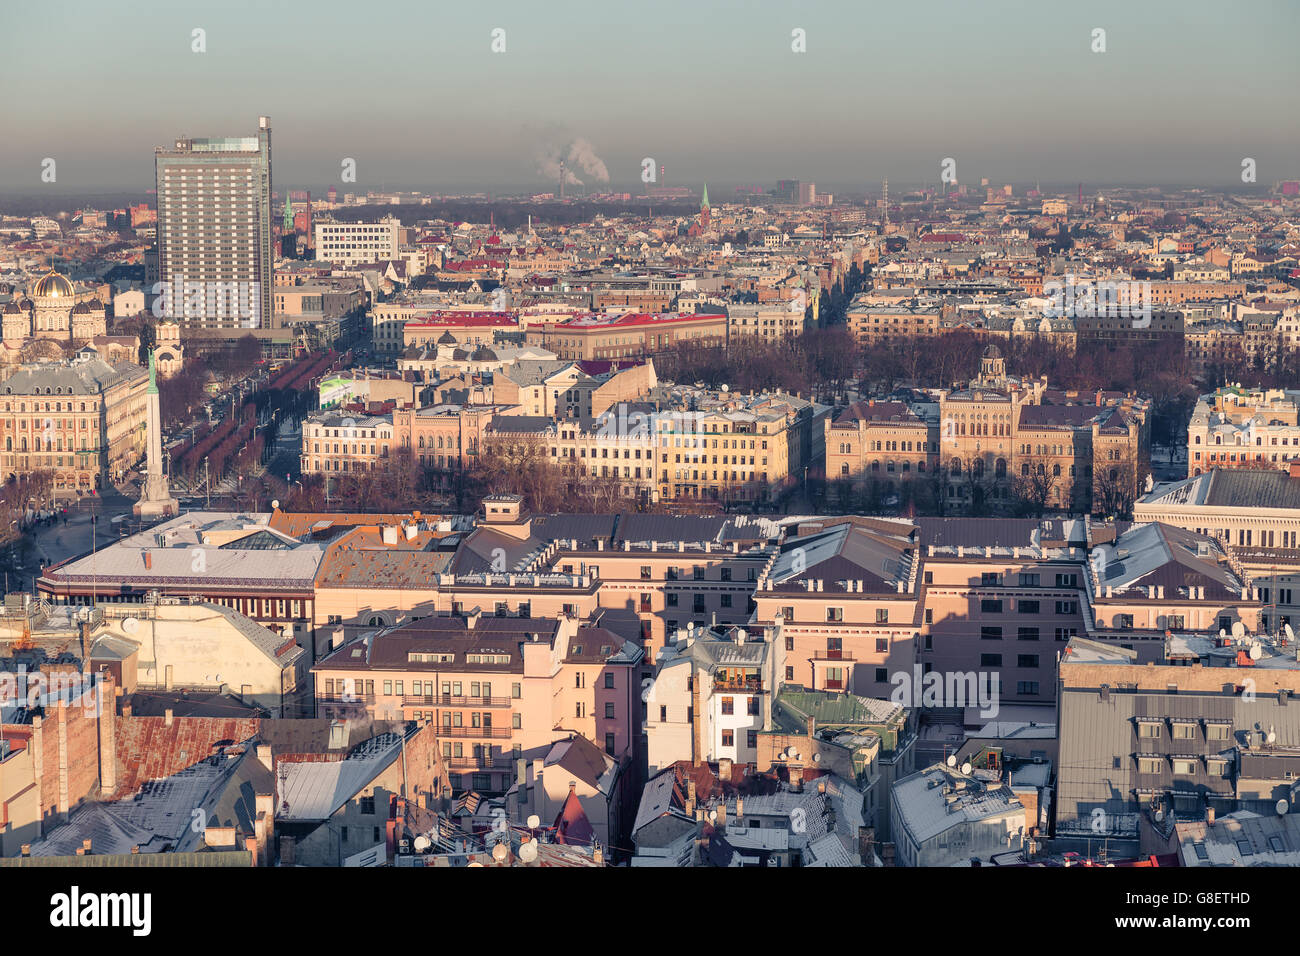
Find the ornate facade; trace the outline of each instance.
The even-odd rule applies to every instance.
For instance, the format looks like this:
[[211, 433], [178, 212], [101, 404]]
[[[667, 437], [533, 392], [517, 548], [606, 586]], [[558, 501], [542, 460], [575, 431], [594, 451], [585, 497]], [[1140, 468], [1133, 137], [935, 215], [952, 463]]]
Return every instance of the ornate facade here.
[[32, 340], [47, 339], [62, 344], [79, 345], [106, 333], [106, 307], [93, 291], [78, 292], [66, 276], [52, 270], [35, 282], [20, 300], [10, 302], [3, 308], [2, 331], [4, 347], [14, 353]]

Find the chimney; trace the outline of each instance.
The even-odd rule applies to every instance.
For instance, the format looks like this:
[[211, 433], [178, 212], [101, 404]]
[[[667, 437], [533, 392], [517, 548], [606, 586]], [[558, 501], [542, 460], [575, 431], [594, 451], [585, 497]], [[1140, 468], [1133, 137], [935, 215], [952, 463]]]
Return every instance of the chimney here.
[[274, 771], [273, 763], [272, 748], [266, 744], [258, 744], [256, 748], [256, 755], [259, 762], [270, 772]]
[[[116, 729], [116, 702], [112, 675], [104, 674], [103, 679], [96, 688], [99, 698], [101, 716], [99, 722], [99, 763], [101, 796], [108, 799], [116, 789], [116, 756], [115, 751]], [[104, 696], [109, 696], [109, 700], [105, 706]], [[123, 709], [129, 716], [129, 705]]]
[[476, 606], [466, 616], [466, 625], [467, 629], [472, 630], [475, 628], [481, 616], [481, 609]]
[[811, 715], [807, 715], [806, 722], [807, 736], [811, 739], [815, 737], [816, 727], [816, 723], [815, 716]]
[[144, 561], [146, 569], [152, 569], [152, 563], [151, 552], [145, 549], [144, 554]]
[[733, 761], [729, 758], [720, 758], [718, 762], [718, 775], [719, 779], [725, 782], [729, 782], [732, 777]]
[[174, 714], [173, 709], [169, 708], [164, 711], [164, 725], [168, 727], [173, 726], [174, 720]]
[[604, 861], [603, 848], [598, 844], [593, 845], [593, 860], [596, 865], [604, 866]]
[[1206, 812], [1206, 820], [1207, 826], [1214, 826], [1216, 821], [1216, 809], [1212, 806], [1208, 806]]
[[692, 778], [687, 781], [687, 791], [686, 810], [689, 815], [694, 815], [696, 804], [697, 792], [695, 780]]

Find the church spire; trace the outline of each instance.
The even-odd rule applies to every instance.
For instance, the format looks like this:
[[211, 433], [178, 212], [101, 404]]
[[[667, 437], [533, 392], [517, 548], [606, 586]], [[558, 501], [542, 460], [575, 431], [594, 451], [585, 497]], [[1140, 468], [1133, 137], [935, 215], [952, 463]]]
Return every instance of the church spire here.
[[701, 209], [706, 209], [711, 207], [708, 198], [707, 183], [705, 183], [703, 187], [703, 191], [701, 203]]

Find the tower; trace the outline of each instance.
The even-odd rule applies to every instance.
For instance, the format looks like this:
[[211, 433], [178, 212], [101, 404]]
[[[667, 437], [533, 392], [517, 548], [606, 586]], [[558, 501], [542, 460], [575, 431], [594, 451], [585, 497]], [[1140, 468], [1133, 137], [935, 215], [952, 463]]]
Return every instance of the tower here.
[[155, 350], [149, 350], [149, 383], [147, 391], [147, 470], [142, 486], [140, 499], [133, 507], [134, 514], [142, 518], [158, 518], [178, 514], [178, 503], [170, 494], [169, 481], [162, 468], [162, 455], [160, 409]]
[[[270, 119], [262, 115], [255, 136], [217, 138], [178, 138], [172, 147], [155, 148], [158, 269], [167, 315], [186, 327], [212, 329], [264, 328], [272, 327], [272, 232], [273, 224]], [[286, 216], [292, 229], [291, 206], [287, 201]]]
[[882, 181], [882, 197], [884, 208], [884, 216], [883, 221], [886, 228], [889, 224], [889, 197], [888, 182], [887, 178]]
[[710, 226], [711, 220], [711, 209], [708, 198], [707, 183], [704, 183], [702, 197], [699, 215], [699, 220], [701, 227], [706, 229]]

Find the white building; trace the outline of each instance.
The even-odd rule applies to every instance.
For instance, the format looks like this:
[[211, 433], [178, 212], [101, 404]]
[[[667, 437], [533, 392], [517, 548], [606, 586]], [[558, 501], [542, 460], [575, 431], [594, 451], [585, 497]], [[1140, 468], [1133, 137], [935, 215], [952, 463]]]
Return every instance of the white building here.
[[330, 221], [316, 221], [315, 226], [315, 251], [317, 259], [347, 266], [372, 263], [398, 258], [400, 222], [395, 218], [390, 217], [378, 221], [349, 223]]

